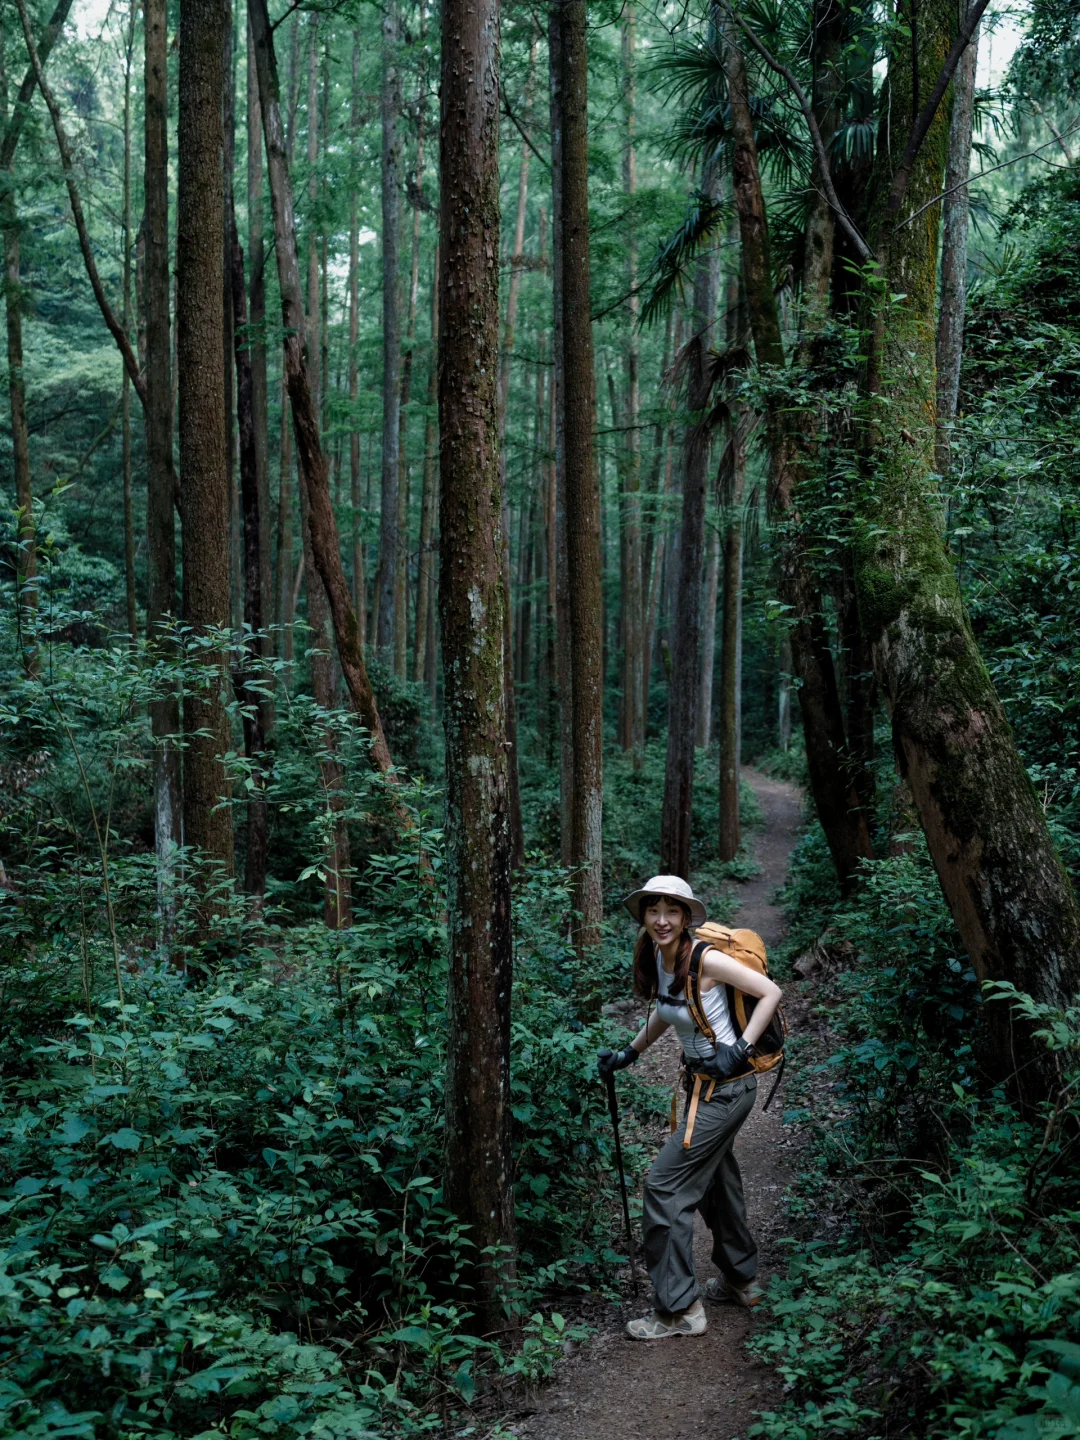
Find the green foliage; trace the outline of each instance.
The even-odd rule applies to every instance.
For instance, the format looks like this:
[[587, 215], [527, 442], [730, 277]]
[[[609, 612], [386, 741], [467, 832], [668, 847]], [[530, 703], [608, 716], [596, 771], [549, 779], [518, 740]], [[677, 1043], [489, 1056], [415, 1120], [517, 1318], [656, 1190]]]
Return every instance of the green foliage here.
[[[804, 1082], [798, 1115], [812, 1128], [792, 1214], [806, 1235], [790, 1241], [786, 1274], [772, 1282], [770, 1320], [752, 1343], [758, 1354], [776, 1364], [792, 1397], [782, 1410], [762, 1414], [750, 1434], [773, 1440], [821, 1440], [841, 1436], [961, 1436], [1003, 1440], [1076, 1434], [1080, 1261], [1076, 1204], [1080, 1175], [1074, 1140], [1080, 1112], [1080, 1008], [1060, 1013], [998, 985], [991, 1002], [1013, 1004], [1059, 1061], [1060, 1085], [1028, 1120], [979, 1074], [971, 1029], [980, 999], [971, 972], [956, 955], [955, 938], [925, 850], [869, 865], [858, 899], [842, 906], [817, 890], [818, 917], [829, 916], [831, 936], [848, 942], [844, 966], [829, 984], [825, 1008], [839, 1044]], [[820, 843], [812, 831], [797, 855], [789, 905], [811, 902], [820, 870]]]

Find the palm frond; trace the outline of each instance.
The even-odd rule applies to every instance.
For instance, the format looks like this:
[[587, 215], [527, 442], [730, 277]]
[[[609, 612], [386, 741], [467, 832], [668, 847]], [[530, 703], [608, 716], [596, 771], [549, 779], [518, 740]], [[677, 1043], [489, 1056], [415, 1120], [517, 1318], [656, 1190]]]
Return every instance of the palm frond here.
[[685, 291], [687, 269], [718, 230], [727, 224], [731, 207], [696, 188], [690, 195], [683, 222], [669, 239], [661, 244], [646, 276], [642, 289], [647, 292], [641, 311], [641, 324], [650, 324], [665, 314], [674, 296], [682, 297]]

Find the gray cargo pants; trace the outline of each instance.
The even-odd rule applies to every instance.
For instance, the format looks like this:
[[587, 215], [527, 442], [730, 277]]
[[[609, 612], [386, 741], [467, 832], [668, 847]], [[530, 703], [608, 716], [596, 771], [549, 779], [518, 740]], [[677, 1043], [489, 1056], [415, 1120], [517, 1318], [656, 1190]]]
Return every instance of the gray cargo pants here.
[[741, 1286], [750, 1282], [757, 1274], [757, 1247], [747, 1227], [741, 1175], [732, 1148], [736, 1134], [752, 1109], [756, 1098], [756, 1076], [716, 1086], [711, 1102], [700, 1102], [689, 1148], [683, 1149], [686, 1117], [667, 1141], [645, 1179], [643, 1201], [643, 1235], [645, 1259], [655, 1292], [657, 1310], [678, 1312], [692, 1305], [704, 1292], [695, 1275], [693, 1256], [693, 1212], [699, 1209], [713, 1236], [712, 1259], [726, 1279]]

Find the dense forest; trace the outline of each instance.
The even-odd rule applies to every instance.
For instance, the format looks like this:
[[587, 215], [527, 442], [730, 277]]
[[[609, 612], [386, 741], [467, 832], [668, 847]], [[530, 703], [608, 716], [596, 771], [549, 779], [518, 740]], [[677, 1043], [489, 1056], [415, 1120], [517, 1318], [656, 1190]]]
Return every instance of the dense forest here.
[[[381, 0], [0, 0], [0, 191], [6, 335], [0, 458], [0, 1435], [16, 1437], [511, 1436], [525, 1401], [631, 1294], [611, 1129], [595, 1053], [627, 1033], [633, 928], [618, 902], [654, 871], [689, 878], [719, 919], [736, 914], [765, 823], [749, 769], [798, 789], [803, 820], [781, 893], [788, 933], [768, 957], [793, 1006], [783, 1089], [785, 1249], [748, 1342], [779, 1387], [748, 1433], [766, 1437], [1061, 1437], [1080, 1434], [1080, 173], [1080, 10], [1073, 1], [663, 0]], [[667, 1094], [635, 1073], [619, 1080], [632, 1201]]]

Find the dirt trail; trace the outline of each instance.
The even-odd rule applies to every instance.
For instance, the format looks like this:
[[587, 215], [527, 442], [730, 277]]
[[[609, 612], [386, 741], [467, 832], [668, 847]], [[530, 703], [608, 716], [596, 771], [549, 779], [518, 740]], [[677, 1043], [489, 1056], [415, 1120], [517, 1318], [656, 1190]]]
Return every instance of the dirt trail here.
[[[648, 1344], [630, 1341], [623, 1331], [626, 1320], [649, 1309], [646, 1280], [640, 1298], [609, 1309], [600, 1320], [596, 1337], [562, 1366], [556, 1380], [539, 1394], [537, 1412], [510, 1424], [509, 1433], [526, 1440], [742, 1440], [757, 1410], [773, 1408], [779, 1400], [779, 1383], [772, 1371], [754, 1360], [743, 1347], [755, 1321], [749, 1313], [726, 1306], [708, 1305], [709, 1328], [704, 1336]], [[765, 828], [754, 837], [754, 852], [761, 873], [738, 888], [737, 924], [758, 930], [771, 948], [782, 938], [785, 922], [772, 896], [785, 877], [800, 818], [800, 796], [793, 786], [744, 768], [743, 775], [756, 793], [765, 817]], [[781, 1200], [786, 1182], [780, 1096], [767, 1114], [761, 1109], [773, 1080], [761, 1082], [758, 1103], [736, 1141], [736, 1153], [744, 1178], [749, 1220], [760, 1248], [760, 1277], [766, 1280], [781, 1258], [775, 1245], [783, 1231]], [[674, 1082], [679, 1049], [672, 1030], [641, 1061], [653, 1078]], [[696, 1264], [701, 1281], [713, 1274], [708, 1232], [697, 1217]], [[666, 1137], [665, 1125], [655, 1135], [657, 1149]], [[628, 1006], [626, 1024], [637, 1018]]]

